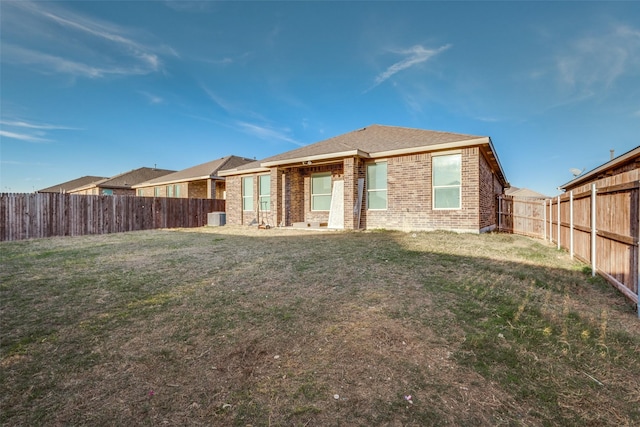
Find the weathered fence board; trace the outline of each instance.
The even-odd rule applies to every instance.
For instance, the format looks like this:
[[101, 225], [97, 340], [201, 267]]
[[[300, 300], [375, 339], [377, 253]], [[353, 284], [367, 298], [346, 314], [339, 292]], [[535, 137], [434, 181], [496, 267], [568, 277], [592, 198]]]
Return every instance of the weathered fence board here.
[[[625, 182], [620, 178], [597, 181], [590, 191], [581, 190], [567, 193], [555, 198], [544, 200], [529, 200], [500, 195], [499, 202], [500, 231], [545, 239], [569, 251], [572, 256], [592, 266], [593, 274], [599, 273], [633, 302], [638, 304], [640, 245], [640, 181]], [[519, 220], [520, 215], [526, 217], [526, 221]], [[541, 228], [538, 224], [545, 224]]]
[[50, 193], [12, 194], [4, 193], [0, 195], [0, 241], [7, 241], [58, 236], [75, 236], [89, 234], [102, 234], [158, 228], [186, 228], [207, 225], [207, 213], [225, 210], [225, 200], [118, 196], [99, 196]]

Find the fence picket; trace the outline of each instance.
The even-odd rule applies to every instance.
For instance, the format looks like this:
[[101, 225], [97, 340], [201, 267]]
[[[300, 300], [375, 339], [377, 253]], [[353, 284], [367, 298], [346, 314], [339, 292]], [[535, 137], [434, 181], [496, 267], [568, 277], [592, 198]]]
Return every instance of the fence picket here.
[[225, 201], [212, 199], [163, 198], [122, 196], [95, 196], [54, 193], [36, 193], [28, 194], [0, 193], [0, 241], [8, 241], [57, 236], [75, 236], [87, 234], [101, 234], [158, 228], [180, 228], [197, 227], [206, 225], [208, 212], [225, 211]]

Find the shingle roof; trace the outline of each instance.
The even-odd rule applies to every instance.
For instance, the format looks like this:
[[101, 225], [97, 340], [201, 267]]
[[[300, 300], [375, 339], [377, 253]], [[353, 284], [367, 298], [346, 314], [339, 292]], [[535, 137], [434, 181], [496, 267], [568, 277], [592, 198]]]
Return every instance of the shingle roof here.
[[511, 196], [519, 198], [536, 199], [547, 199], [548, 197], [540, 193], [530, 189], [514, 187], [513, 186], [505, 190], [505, 195]]
[[366, 127], [283, 153], [234, 169], [227, 169], [222, 172], [223, 176], [260, 171], [270, 167], [292, 165], [299, 163], [331, 160], [352, 156], [358, 156], [366, 158], [379, 158], [388, 156], [438, 150], [471, 146], [484, 146], [483, 150], [501, 180], [508, 186], [508, 183], [489, 137], [392, 126], [386, 126], [374, 124]]
[[640, 157], [640, 146], [639, 146], [595, 168], [584, 174], [579, 176], [559, 187], [557, 187], [565, 191], [596, 179], [601, 175], [612, 169], [619, 167], [627, 163], [636, 162]]
[[120, 174], [105, 180], [97, 184], [97, 186], [102, 187], [117, 188], [115, 187], [127, 188], [131, 188], [132, 186], [145, 181], [156, 178], [175, 172], [174, 170], [159, 169], [155, 168], [142, 167], [131, 171]]
[[91, 176], [83, 176], [83, 177], [72, 180], [59, 184], [39, 190], [36, 192], [45, 193], [57, 193], [66, 192], [74, 189], [80, 187], [88, 185], [107, 179], [109, 179], [105, 177]]
[[468, 141], [486, 137], [427, 130], [390, 126], [386, 126], [374, 124], [363, 128], [274, 156], [262, 160], [261, 164], [277, 162], [307, 157], [336, 154], [353, 151], [360, 151], [370, 155], [398, 150], [432, 146], [449, 143]]
[[217, 176], [218, 172], [222, 169], [232, 169], [254, 161], [254, 159], [249, 159], [232, 155], [201, 164], [153, 179], [141, 182], [135, 187], [141, 187], [166, 184], [201, 179], [213, 178]]

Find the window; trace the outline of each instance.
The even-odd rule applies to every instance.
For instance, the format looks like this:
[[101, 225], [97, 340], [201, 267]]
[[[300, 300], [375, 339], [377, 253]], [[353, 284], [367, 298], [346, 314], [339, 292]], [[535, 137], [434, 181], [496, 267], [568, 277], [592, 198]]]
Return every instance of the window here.
[[260, 175], [259, 178], [259, 205], [260, 211], [270, 211], [270, 185], [271, 175]]
[[243, 209], [243, 211], [253, 211], [253, 177], [243, 177], [242, 180]]
[[111, 189], [102, 189], [102, 195], [113, 195], [113, 190]]
[[137, 189], [137, 195], [139, 196], [143, 196], [143, 189]]
[[311, 176], [311, 207], [312, 211], [326, 211], [330, 210], [332, 182], [330, 173], [323, 173], [321, 174], [315, 174]]
[[180, 185], [176, 184], [175, 186], [174, 184], [174, 196], [177, 198], [181, 197], [180, 196]]
[[174, 186], [172, 185], [167, 185], [167, 197], [174, 197]]
[[[165, 189], [162, 187], [154, 187], [154, 196], [157, 197], [162, 197], [165, 195], [166, 195], [166, 189]], [[164, 192], [165, 194], [161, 194], [163, 193], [163, 189], [165, 190]]]
[[452, 155], [434, 156], [432, 161], [433, 181], [433, 209], [461, 209], [461, 154]]
[[387, 162], [380, 162], [367, 165], [366, 176], [367, 198], [367, 209], [377, 209], [382, 210], [387, 208]]

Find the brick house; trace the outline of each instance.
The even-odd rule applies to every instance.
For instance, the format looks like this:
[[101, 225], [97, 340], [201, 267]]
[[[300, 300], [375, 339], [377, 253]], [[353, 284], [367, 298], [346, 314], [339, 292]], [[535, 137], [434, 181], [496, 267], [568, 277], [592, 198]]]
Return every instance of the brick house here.
[[225, 179], [217, 175], [222, 168], [234, 168], [254, 161], [255, 160], [231, 155], [211, 161], [143, 182], [133, 186], [138, 196], [153, 197], [198, 198], [225, 200]]
[[37, 193], [66, 193], [70, 191], [79, 187], [84, 187], [102, 181], [109, 179], [108, 177], [88, 176], [84, 176], [79, 178], [62, 183], [49, 187], [38, 190], [37, 189]]
[[233, 169], [222, 170], [219, 175], [226, 177], [227, 187], [226, 215], [228, 224], [310, 227], [324, 227], [340, 229], [367, 229], [428, 230], [441, 229], [476, 233], [493, 230], [497, 225], [497, 197], [509, 186], [490, 138], [484, 137], [390, 126], [373, 125]]
[[133, 188], [135, 184], [175, 172], [176, 171], [170, 170], [145, 167], [143, 167], [95, 182], [66, 191], [71, 194], [94, 195], [123, 195], [132, 196], [136, 194]]

